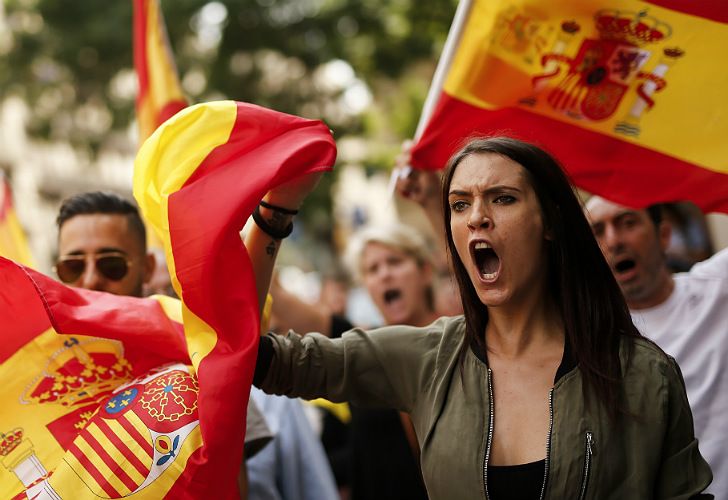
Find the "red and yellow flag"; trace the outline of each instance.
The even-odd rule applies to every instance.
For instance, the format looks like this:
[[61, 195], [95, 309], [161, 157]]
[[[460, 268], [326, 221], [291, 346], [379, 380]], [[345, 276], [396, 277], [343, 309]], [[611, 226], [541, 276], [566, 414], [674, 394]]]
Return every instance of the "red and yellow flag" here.
[[164, 243], [174, 286], [183, 303], [167, 298], [136, 299], [70, 288], [4, 259], [0, 259], [0, 325], [0, 356], [5, 408], [0, 414], [0, 497], [76, 498], [233, 498], [238, 496], [236, 479], [242, 457], [247, 402], [256, 357], [260, 323], [252, 264], [238, 233], [265, 192], [296, 177], [332, 167], [336, 152], [330, 132], [325, 124], [230, 101], [203, 104], [185, 109], [160, 127], [141, 147], [135, 166], [134, 192], [141, 209]]
[[662, 201], [691, 200], [706, 211], [728, 211], [728, 78], [728, 70], [723, 62], [728, 41], [728, 9], [720, 2], [609, 0], [473, 0], [447, 71], [438, 102], [421, 139], [413, 151], [413, 164], [418, 168], [442, 169], [451, 154], [470, 136], [504, 134], [539, 143], [555, 154], [564, 164], [577, 186], [627, 205], [640, 206]]
[[13, 205], [12, 196], [9, 184], [3, 174], [0, 171], [0, 255], [29, 266], [34, 265], [31, 253], [23, 230], [17, 218]]
[[163, 122], [188, 105], [181, 88], [173, 55], [170, 46], [160, 5], [158, 0], [134, 0], [133, 36], [134, 40], [134, 60], [139, 86], [136, 104], [136, 110], [140, 136], [140, 145]]

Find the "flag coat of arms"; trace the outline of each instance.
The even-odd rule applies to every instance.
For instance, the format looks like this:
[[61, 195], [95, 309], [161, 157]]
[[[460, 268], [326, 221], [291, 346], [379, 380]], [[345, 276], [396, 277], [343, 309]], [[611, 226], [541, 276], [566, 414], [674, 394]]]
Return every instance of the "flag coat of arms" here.
[[306, 120], [247, 104], [225, 101], [188, 107], [160, 126], [141, 148], [135, 166], [134, 192], [142, 211], [164, 243], [173, 283], [182, 302], [160, 297], [140, 299], [71, 288], [5, 259], [0, 259], [0, 377], [5, 408], [0, 414], [0, 497], [49, 499], [134, 498], [237, 498], [236, 480], [242, 457], [247, 403], [259, 338], [260, 319], [252, 264], [238, 233], [265, 192], [299, 176], [331, 168], [337, 154], [329, 129], [320, 121]]
[[413, 153], [413, 165], [420, 168], [442, 169], [449, 158], [470, 136], [506, 134], [540, 144], [561, 159], [577, 186], [627, 205], [642, 206], [655, 202], [691, 200], [706, 211], [728, 211], [728, 92], [728, 70], [722, 62], [728, 41], [728, 9], [721, 2], [684, 2], [673, 0], [590, 0], [575, 2], [568, 0], [472, 0], [461, 28], [451, 35], [455, 49], [440, 62], [446, 75], [433, 113]]

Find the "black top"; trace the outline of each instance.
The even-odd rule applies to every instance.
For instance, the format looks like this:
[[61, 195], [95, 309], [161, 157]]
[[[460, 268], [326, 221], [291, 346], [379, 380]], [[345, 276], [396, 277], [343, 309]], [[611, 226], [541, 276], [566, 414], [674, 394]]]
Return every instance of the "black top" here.
[[539, 499], [544, 478], [545, 466], [545, 460], [519, 465], [507, 466], [497, 466], [489, 465], [488, 470], [487, 483], [489, 498], [493, 500], [534, 500]]

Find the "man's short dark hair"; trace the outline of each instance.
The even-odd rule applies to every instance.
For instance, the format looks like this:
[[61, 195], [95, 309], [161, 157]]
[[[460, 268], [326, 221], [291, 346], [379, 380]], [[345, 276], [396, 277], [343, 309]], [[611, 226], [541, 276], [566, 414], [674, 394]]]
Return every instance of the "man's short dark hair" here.
[[146, 250], [146, 229], [136, 206], [128, 200], [115, 193], [97, 191], [77, 194], [66, 199], [62, 202], [56, 222], [59, 232], [65, 222], [78, 215], [109, 214], [126, 215], [131, 231], [137, 235]]
[[663, 220], [663, 204], [651, 204], [646, 209], [651, 220], [657, 229]]

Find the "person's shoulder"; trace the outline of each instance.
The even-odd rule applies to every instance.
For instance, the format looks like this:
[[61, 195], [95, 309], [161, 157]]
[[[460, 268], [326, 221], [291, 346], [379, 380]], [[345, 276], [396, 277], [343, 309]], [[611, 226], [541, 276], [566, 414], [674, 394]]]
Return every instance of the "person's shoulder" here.
[[[622, 353], [623, 361], [628, 359], [625, 374], [627, 378], [637, 377], [647, 380], [657, 378], [672, 378], [679, 372], [679, 368], [674, 358], [663, 351], [656, 343], [645, 337], [623, 337], [622, 342]], [[629, 346], [632, 347], [630, 351]]]
[[697, 263], [686, 273], [680, 273], [676, 275], [676, 278], [709, 279], [728, 281], [728, 247], [719, 251], [712, 256], [705, 260]]

